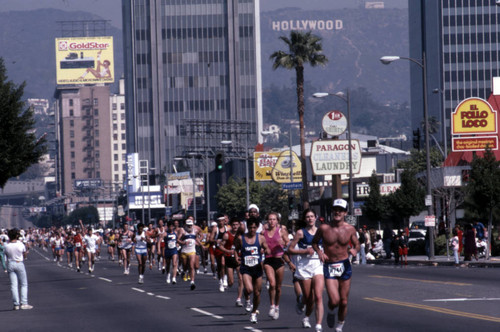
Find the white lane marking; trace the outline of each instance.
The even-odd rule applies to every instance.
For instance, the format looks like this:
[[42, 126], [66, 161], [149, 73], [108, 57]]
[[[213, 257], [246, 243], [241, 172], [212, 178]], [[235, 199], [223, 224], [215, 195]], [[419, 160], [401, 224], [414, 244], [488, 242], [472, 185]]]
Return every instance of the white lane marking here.
[[243, 328], [246, 330], [249, 330], [253, 332], [262, 332], [262, 330], [256, 329], [252, 327], [247, 327], [249, 326]]
[[154, 296], [156, 294], [149, 292], [148, 291], [147, 295], [152, 296]]
[[146, 291], [141, 289], [135, 288], [130, 288], [133, 290], [143, 293]]
[[216, 315], [206, 311], [196, 308], [189, 308], [192, 310], [208, 316], [218, 319], [223, 319], [223, 317], [221, 316]]
[[171, 298], [166, 296], [156, 295], [157, 298], [165, 299], [166, 300], [170, 300]]
[[482, 297], [484, 298], [461, 298], [441, 299], [431, 299], [425, 300], [423, 301], [430, 302], [453, 302], [472, 301], [500, 301], [500, 298], [486, 298]]
[[98, 279], [111, 283], [113, 281], [111, 280], [106, 278], [100, 277]]

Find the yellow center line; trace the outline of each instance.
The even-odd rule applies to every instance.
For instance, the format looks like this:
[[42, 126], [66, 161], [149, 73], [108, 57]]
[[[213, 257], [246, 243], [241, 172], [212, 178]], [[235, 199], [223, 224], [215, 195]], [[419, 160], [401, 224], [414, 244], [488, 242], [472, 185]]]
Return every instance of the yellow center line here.
[[388, 276], [374, 275], [370, 275], [369, 277], [375, 278], [388, 279], [392, 279], [408, 281], [412, 281], [425, 283], [438, 284], [452, 285], [459, 286], [472, 286], [472, 284], [466, 283], [455, 282], [445, 281], [438, 281], [419, 279], [409, 278], [405, 278]]
[[500, 318], [496, 317], [459, 311], [443, 308], [431, 306], [405, 302], [398, 301], [387, 299], [375, 297], [376, 298], [364, 298], [365, 300], [377, 302], [381, 303], [390, 304], [407, 307], [436, 312], [451, 315], [476, 319], [490, 321], [500, 323]]

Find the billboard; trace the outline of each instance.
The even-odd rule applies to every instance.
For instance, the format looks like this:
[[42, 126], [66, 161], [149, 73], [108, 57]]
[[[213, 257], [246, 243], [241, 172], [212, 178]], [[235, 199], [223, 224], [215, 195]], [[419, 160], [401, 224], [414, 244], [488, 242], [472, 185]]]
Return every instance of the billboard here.
[[254, 181], [273, 181], [271, 173], [282, 151], [273, 151], [271, 152], [254, 152]]
[[361, 153], [361, 148], [358, 140], [351, 140], [351, 146], [348, 140], [323, 140], [321, 141], [316, 141], [312, 143], [310, 156], [314, 176], [315, 175], [332, 175], [349, 174], [350, 163], [349, 150], [351, 150], [352, 161], [352, 173], [357, 175], [360, 171], [362, 158]]
[[57, 38], [55, 43], [56, 65], [56, 76], [57, 84], [83, 84], [110, 83], [114, 83], [114, 68], [113, 37], [108, 36], [104, 37], [79, 37]]

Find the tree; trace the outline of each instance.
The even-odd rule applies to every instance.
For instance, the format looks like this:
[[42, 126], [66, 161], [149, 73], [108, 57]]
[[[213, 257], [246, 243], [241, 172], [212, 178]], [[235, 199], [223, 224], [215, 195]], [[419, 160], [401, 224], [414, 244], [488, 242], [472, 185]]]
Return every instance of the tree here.
[[370, 190], [369, 195], [364, 204], [362, 208], [363, 212], [363, 215], [365, 215], [372, 221], [380, 221], [386, 217], [388, 212], [387, 204], [387, 200], [381, 195], [380, 190], [380, 185], [381, 181], [377, 176], [374, 170], [369, 180], [369, 186]]
[[11, 81], [7, 81], [6, 69], [2, 58], [0, 58], [0, 188], [4, 187], [9, 178], [17, 176], [21, 174], [28, 169], [30, 165], [37, 163], [46, 150], [45, 143], [45, 138], [37, 139], [35, 135], [34, 127], [35, 123], [32, 110], [30, 108], [24, 109], [25, 105], [21, 99], [24, 92], [25, 82], [18, 86]]
[[393, 217], [401, 219], [402, 217], [404, 223], [409, 223], [409, 217], [420, 214], [425, 208], [425, 189], [421, 186], [416, 178], [416, 174], [414, 170], [409, 169], [403, 171], [401, 174], [401, 187], [389, 196], [390, 207]]
[[[487, 148], [482, 158], [474, 155], [471, 165], [471, 169], [468, 186], [466, 187], [469, 200], [472, 204], [471, 207], [474, 208], [476, 213], [484, 220], [488, 219], [488, 234], [492, 234], [492, 221], [493, 211], [500, 202], [500, 161], [497, 161], [493, 153], [490, 148]], [[487, 248], [489, 248], [490, 239], [489, 235]], [[487, 260], [489, 257], [489, 251], [487, 251]]]
[[307, 180], [307, 170], [305, 149], [304, 116], [305, 107], [304, 102], [304, 65], [308, 63], [313, 67], [320, 65], [325, 65], [328, 61], [327, 57], [322, 52], [321, 38], [312, 34], [311, 32], [291, 31], [290, 38], [283, 36], [278, 37], [288, 46], [288, 52], [284, 51], [277, 51], [271, 54], [270, 59], [273, 60], [273, 69], [284, 68], [290, 70], [294, 69], [296, 73], [297, 108], [299, 117], [300, 139], [302, 171], [302, 181], [303, 185], [302, 194], [302, 200], [305, 208], [309, 208], [309, 202]]
[[[250, 181], [250, 202], [258, 205], [262, 217], [272, 211], [280, 213], [285, 218], [288, 211], [287, 202], [287, 196], [286, 192], [282, 190], [278, 184], [272, 183], [262, 185], [258, 182]], [[220, 212], [226, 213], [231, 216], [242, 216], [246, 210], [246, 184], [244, 179], [239, 179], [231, 177], [226, 185], [220, 187], [216, 195], [217, 204]]]

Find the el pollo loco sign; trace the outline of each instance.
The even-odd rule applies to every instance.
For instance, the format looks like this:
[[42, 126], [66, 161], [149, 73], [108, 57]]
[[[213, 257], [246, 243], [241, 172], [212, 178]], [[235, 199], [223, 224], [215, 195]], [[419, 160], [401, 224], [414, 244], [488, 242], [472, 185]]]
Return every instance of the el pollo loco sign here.
[[461, 102], [457, 107], [452, 115], [452, 135], [457, 135], [452, 138], [452, 151], [481, 151], [485, 150], [487, 146], [494, 150], [498, 149], [498, 136], [487, 136], [486, 134], [497, 134], [497, 113], [488, 102], [480, 98], [468, 98]]

